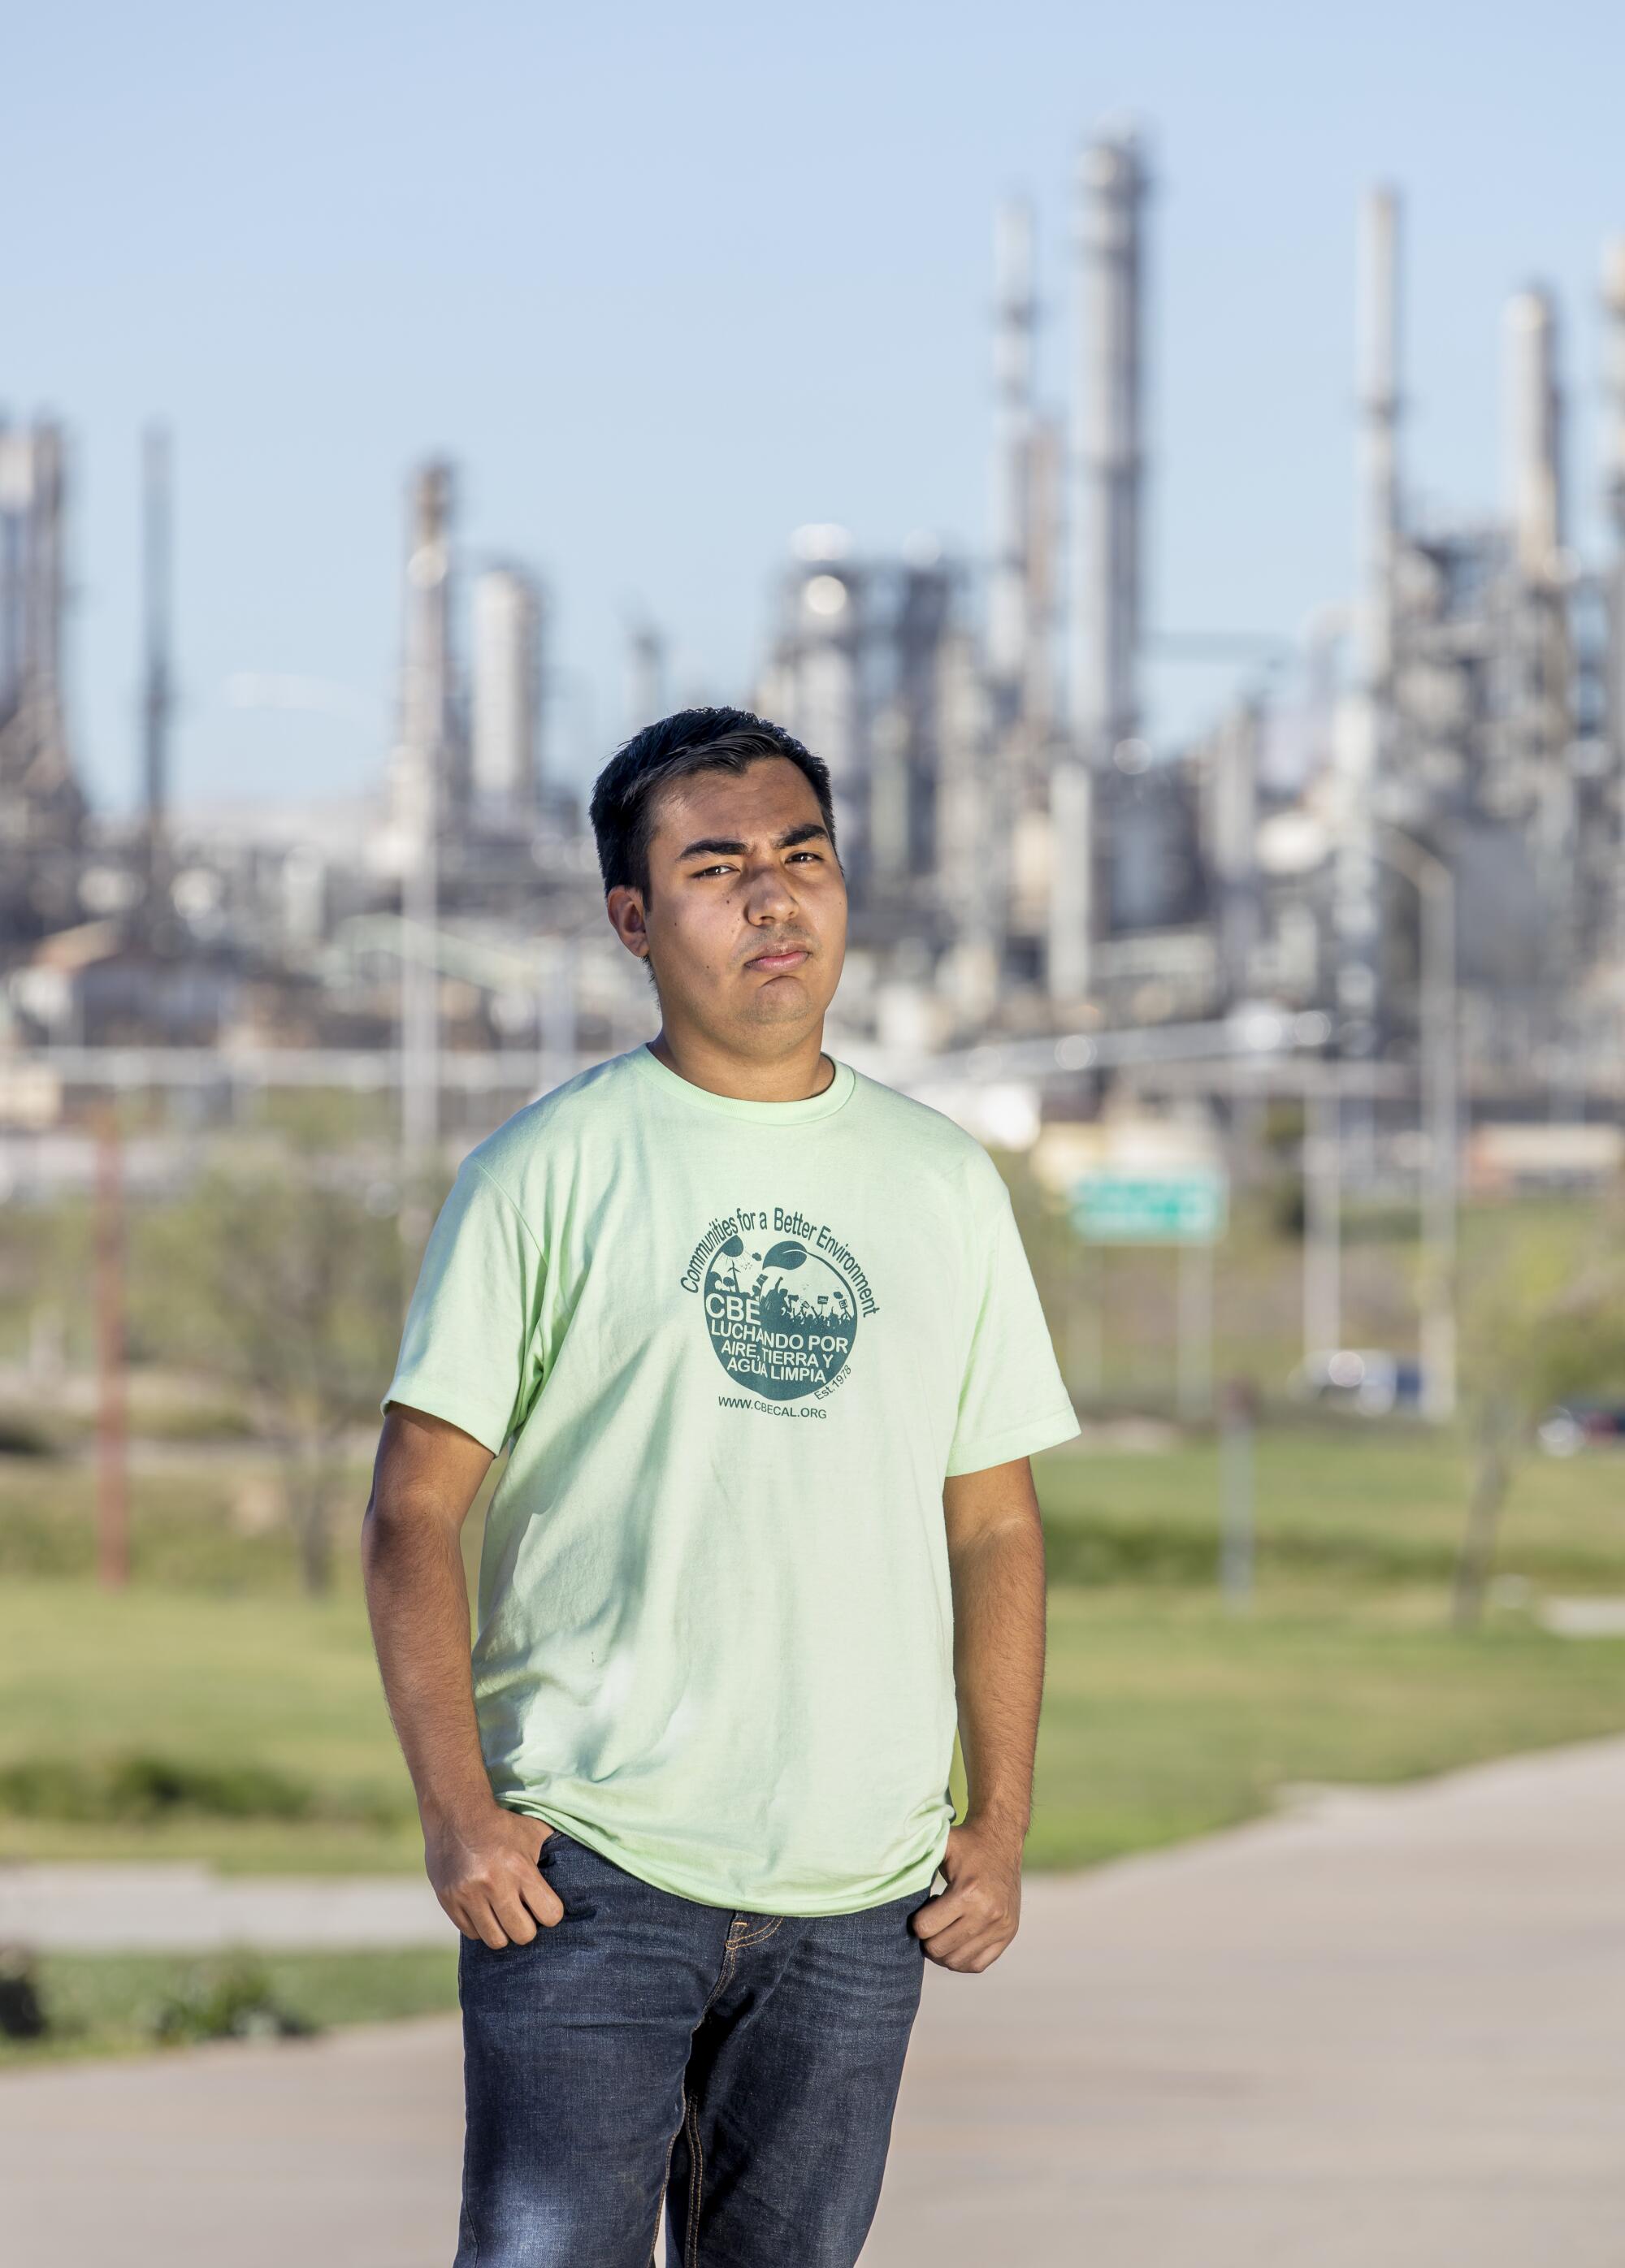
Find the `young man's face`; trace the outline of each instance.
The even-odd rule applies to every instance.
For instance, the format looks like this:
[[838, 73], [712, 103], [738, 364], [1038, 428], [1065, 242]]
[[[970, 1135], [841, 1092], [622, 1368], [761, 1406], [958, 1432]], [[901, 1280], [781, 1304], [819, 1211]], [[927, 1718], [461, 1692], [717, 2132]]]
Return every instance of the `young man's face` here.
[[618, 887], [609, 894], [609, 911], [622, 940], [651, 961], [667, 1026], [683, 1023], [723, 1046], [777, 1048], [819, 1025], [842, 972], [848, 907], [845, 882], [811, 785], [797, 766], [781, 756], [753, 761], [742, 773], [700, 771], [661, 792], [649, 851], [649, 893]]

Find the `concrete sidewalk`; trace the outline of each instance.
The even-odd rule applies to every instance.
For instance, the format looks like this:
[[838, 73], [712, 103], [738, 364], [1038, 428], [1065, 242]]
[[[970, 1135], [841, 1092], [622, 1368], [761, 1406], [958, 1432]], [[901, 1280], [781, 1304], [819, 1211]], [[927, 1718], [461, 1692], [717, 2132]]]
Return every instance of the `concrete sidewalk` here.
[[20, 1942], [42, 1950], [194, 1952], [248, 1943], [269, 1952], [447, 1945], [454, 1933], [425, 1876], [233, 1876], [200, 1864], [166, 1861], [149, 1864], [0, 1864], [0, 1943]]
[[[1621, 2268], [1625, 2238], [1625, 1740], [1494, 1765], [1405, 1791], [1336, 1797], [1222, 1837], [1075, 1878], [1032, 1881], [1021, 1939], [995, 1970], [977, 1979], [929, 1971], [883, 2202], [864, 2268], [939, 2268], [991, 2260], [1018, 2268]], [[454, 2248], [461, 2110], [455, 2021], [439, 2019], [308, 2043], [211, 2048], [131, 2065], [0, 2075], [0, 2177], [7, 2260], [23, 2267], [284, 2268], [293, 2258], [348, 2268], [447, 2268]]]

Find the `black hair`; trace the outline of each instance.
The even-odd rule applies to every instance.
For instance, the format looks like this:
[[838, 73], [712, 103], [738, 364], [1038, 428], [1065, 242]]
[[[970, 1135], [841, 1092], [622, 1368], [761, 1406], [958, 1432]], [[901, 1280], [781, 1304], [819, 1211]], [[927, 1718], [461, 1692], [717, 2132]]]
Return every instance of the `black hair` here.
[[590, 813], [604, 890], [621, 886], [638, 887], [647, 900], [649, 890], [648, 849], [654, 829], [657, 792], [669, 783], [710, 770], [742, 774], [752, 762], [776, 756], [793, 762], [811, 784], [833, 849], [836, 841], [829, 767], [785, 729], [745, 711], [725, 707], [700, 707], [679, 711], [646, 727], [624, 743], [599, 773], [591, 798]]

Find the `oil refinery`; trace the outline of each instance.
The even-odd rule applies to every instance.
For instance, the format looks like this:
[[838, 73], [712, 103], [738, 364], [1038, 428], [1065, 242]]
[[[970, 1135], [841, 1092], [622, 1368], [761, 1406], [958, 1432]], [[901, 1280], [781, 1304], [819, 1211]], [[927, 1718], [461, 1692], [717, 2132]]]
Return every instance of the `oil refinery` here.
[[[1089, 1122], [1119, 1098], [1209, 1112], [1240, 1174], [1263, 1107], [1278, 1095], [1302, 1104], [1305, 1142], [1341, 1187], [1418, 1178], [1448, 1208], [1466, 1138], [1480, 1123], [1607, 1124], [1620, 1114], [1625, 970], [1625, 239], [1610, 248], [1599, 282], [1610, 351], [1607, 460], [1575, 472], [1605, 499], [1608, 556], [1580, 557], [1565, 526], [1563, 313], [1539, 284], [1514, 290], [1503, 311], [1502, 508], [1470, 523], [1425, 516], [1407, 451], [1401, 197], [1374, 188], [1357, 218], [1360, 364], [1351, 454], [1361, 535], [1344, 592], [1304, 593], [1302, 639], [1237, 673], [1242, 688], [1191, 738], [1159, 746], [1148, 718], [1147, 475], [1146, 258], [1154, 183], [1144, 143], [1116, 130], [1082, 148], [1069, 224], [1067, 401], [1038, 388], [1035, 214], [1014, 201], [994, 216], [989, 521], [977, 557], [920, 539], [881, 556], [836, 525], [794, 530], [777, 576], [755, 680], [733, 696], [793, 729], [831, 765], [853, 928], [834, 1043], [864, 1066], [1014, 1140], [1047, 1121]], [[229, 813], [188, 812], [171, 794], [170, 445], [162, 430], [145, 438], [143, 795], [135, 820], [99, 814], [80, 785], [63, 657], [72, 437], [46, 418], [0, 425], [0, 1111], [25, 1174], [28, 1145], [111, 1092], [181, 1095], [204, 1119], [257, 1085], [347, 1087], [396, 1094], [406, 1158], [439, 1157], [580, 1064], [647, 1035], [650, 995], [608, 931], [579, 790], [561, 778], [543, 731], [553, 637], [549, 586], [528, 561], [463, 558], [454, 464], [425, 461], [403, 482], [395, 737], [371, 795]], [[635, 715], [659, 713], [660, 633], [639, 621], [628, 641]]]

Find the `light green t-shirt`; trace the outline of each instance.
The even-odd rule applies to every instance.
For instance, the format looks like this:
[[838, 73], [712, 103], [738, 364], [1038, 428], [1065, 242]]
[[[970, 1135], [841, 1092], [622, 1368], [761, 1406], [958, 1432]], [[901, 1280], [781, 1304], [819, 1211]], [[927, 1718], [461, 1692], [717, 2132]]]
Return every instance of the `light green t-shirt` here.
[[469, 1153], [431, 1236], [386, 1396], [451, 1421], [496, 1453], [512, 1442], [484, 1528], [472, 1671], [484, 1758], [499, 1800], [548, 1820], [657, 1888], [726, 1908], [804, 1916], [860, 1910], [930, 1884], [953, 1816], [948, 1788], [956, 1716], [942, 1481], [1043, 1449], [1077, 1432], [1002, 1181], [985, 1151], [946, 1117], [837, 1063], [833, 1083], [811, 1099], [772, 1104], [715, 1095], [679, 1077], [642, 1045], [596, 1066], [517, 1113]]

